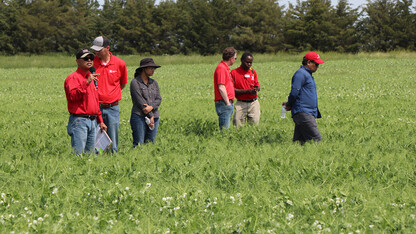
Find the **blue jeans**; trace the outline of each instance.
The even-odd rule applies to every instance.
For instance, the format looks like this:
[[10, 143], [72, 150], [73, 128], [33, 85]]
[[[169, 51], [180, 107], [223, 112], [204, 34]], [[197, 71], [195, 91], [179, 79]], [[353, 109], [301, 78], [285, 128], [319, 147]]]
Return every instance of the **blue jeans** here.
[[223, 127], [225, 128], [229, 128], [230, 126], [230, 120], [233, 113], [233, 104], [232, 104], [229, 106], [226, 105], [224, 101], [216, 101], [215, 104], [216, 112], [219, 118], [219, 126], [221, 131]]
[[154, 128], [152, 131], [145, 122], [145, 120], [144, 116], [140, 116], [132, 112], [130, 122], [132, 130], [133, 142], [133, 147], [136, 147], [140, 142], [140, 144], [144, 144], [150, 141], [150, 142], [154, 143], [156, 138], [157, 133], [159, 124], [159, 118], [154, 118]]
[[69, 118], [67, 129], [68, 134], [71, 136], [71, 145], [74, 149], [76, 154], [81, 154], [86, 152], [93, 153], [95, 145], [96, 129], [97, 124], [96, 120], [92, 120], [87, 118], [80, 117], [76, 117], [71, 115]]
[[117, 105], [112, 107], [106, 108], [100, 108], [102, 113], [103, 120], [105, 124], [107, 127], [107, 133], [113, 143], [110, 151], [117, 152], [118, 143], [119, 129], [119, 105]]

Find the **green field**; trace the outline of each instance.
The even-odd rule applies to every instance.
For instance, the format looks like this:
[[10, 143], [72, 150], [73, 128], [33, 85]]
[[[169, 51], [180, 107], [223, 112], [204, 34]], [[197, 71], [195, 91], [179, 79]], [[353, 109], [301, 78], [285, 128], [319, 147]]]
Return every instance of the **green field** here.
[[[287, 99], [292, 74], [299, 68], [302, 54], [255, 55], [253, 67], [257, 71], [262, 89], [260, 93], [261, 117], [260, 126], [248, 126], [219, 133], [213, 98], [213, 72], [221, 56], [164, 56], [154, 57], [156, 63], [163, 66], [154, 75], [160, 86], [162, 98], [160, 125], [156, 143], [132, 149], [132, 139], [129, 121], [132, 104], [128, 85], [124, 90], [121, 104], [119, 153], [115, 155], [90, 155], [76, 156], [71, 153], [70, 138], [66, 132], [68, 117], [63, 81], [75, 68], [75, 57], [63, 55], [0, 57], [0, 179], [0, 233], [43, 232], [97, 232], [101, 233], [138, 232], [160, 233], [193, 232], [220, 232], [297, 233], [301, 232], [368, 233], [393, 232], [412, 233], [416, 232], [416, 147], [415, 126], [416, 84], [414, 80], [416, 53], [397, 52], [388, 54], [368, 54], [348, 55], [328, 53], [320, 55], [325, 62], [314, 75], [318, 88], [319, 105], [323, 118], [318, 120], [323, 142], [301, 146], [291, 142], [294, 126], [292, 118], [280, 119], [281, 103]], [[127, 62], [130, 82], [142, 56], [121, 56]]]

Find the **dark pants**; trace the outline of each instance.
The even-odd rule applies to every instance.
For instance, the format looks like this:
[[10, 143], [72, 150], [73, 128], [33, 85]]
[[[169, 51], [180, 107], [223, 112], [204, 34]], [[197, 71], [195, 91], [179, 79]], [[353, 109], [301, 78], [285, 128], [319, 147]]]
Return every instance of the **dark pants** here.
[[295, 128], [294, 132], [293, 141], [299, 141], [303, 145], [306, 141], [313, 140], [317, 142], [321, 140], [321, 135], [317, 127], [316, 118], [312, 115], [304, 113], [298, 113], [293, 116], [293, 120], [295, 123]]

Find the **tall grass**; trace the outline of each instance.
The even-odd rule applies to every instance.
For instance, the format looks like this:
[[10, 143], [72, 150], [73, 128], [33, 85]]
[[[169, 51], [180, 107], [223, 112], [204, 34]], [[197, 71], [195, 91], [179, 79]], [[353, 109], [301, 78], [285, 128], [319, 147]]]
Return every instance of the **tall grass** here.
[[[163, 66], [155, 72], [154, 78], [159, 82], [162, 98], [160, 125], [156, 143], [132, 149], [132, 140], [129, 120], [131, 105], [128, 85], [123, 91], [123, 99], [120, 103], [120, 152], [116, 155], [85, 155], [77, 157], [71, 154], [70, 139], [66, 132], [68, 118], [63, 83], [67, 75], [76, 69], [73, 57], [61, 57], [71, 62], [64, 66], [50, 66], [59, 56], [31, 57], [37, 61], [43, 61], [39, 66], [22, 67], [18, 64], [9, 64], [7, 68], [0, 68], [0, 116], [0, 179], [0, 231], [5, 232], [260, 232], [333, 232], [338, 233], [379, 232], [396, 232], [413, 233], [416, 227], [415, 166], [416, 145], [414, 133], [416, 118], [414, 111], [415, 95], [412, 68], [415, 64], [415, 53], [396, 53], [388, 54], [367, 54], [349, 55], [326, 53], [320, 56], [326, 61], [314, 75], [317, 83], [320, 109], [324, 117], [317, 122], [323, 138], [321, 143], [302, 146], [292, 143], [293, 125], [291, 118], [280, 119], [280, 104], [287, 99], [292, 74], [299, 67], [302, 55], [256, 55], [253, 66], [259, 74], [261, 113], [260, 125], [219, 132], [213, 99], [213, 72], [221, 56], [204, 57], [196, 56], [154, 56], [156, 63]], [[141, 56], [126, 56], [130, 81]], [[9, 59], [14, 57], [1, 57], [0, 61]]]

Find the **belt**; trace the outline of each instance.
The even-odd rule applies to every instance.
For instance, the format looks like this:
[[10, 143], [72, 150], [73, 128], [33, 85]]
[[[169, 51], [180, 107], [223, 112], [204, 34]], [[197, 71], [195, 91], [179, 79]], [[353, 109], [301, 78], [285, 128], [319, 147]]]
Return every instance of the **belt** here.
[[238, 101], [245, 102], [253, 102], [257, 100], [257, 97], [249, 100], [242, 100], [238, 99]]
[[97, 118], [97, 115], [92, 115], [78, 114], [72, 114], [71, 112], [71, 116], [85, 118], [89, 118], [87, 119], [93, 120]]
[[119, 104], [117, 100], [116, 102], [110, 103], [100, 103], [100, 107], [103, 108], [107, 108], [115, 106]]
[[[234, 100], [229, 99], [229, 101], [232, 105]], [[215, 101], [218, 102], [226, 102], [223, 100], [218, 100], [220, 101]]]

